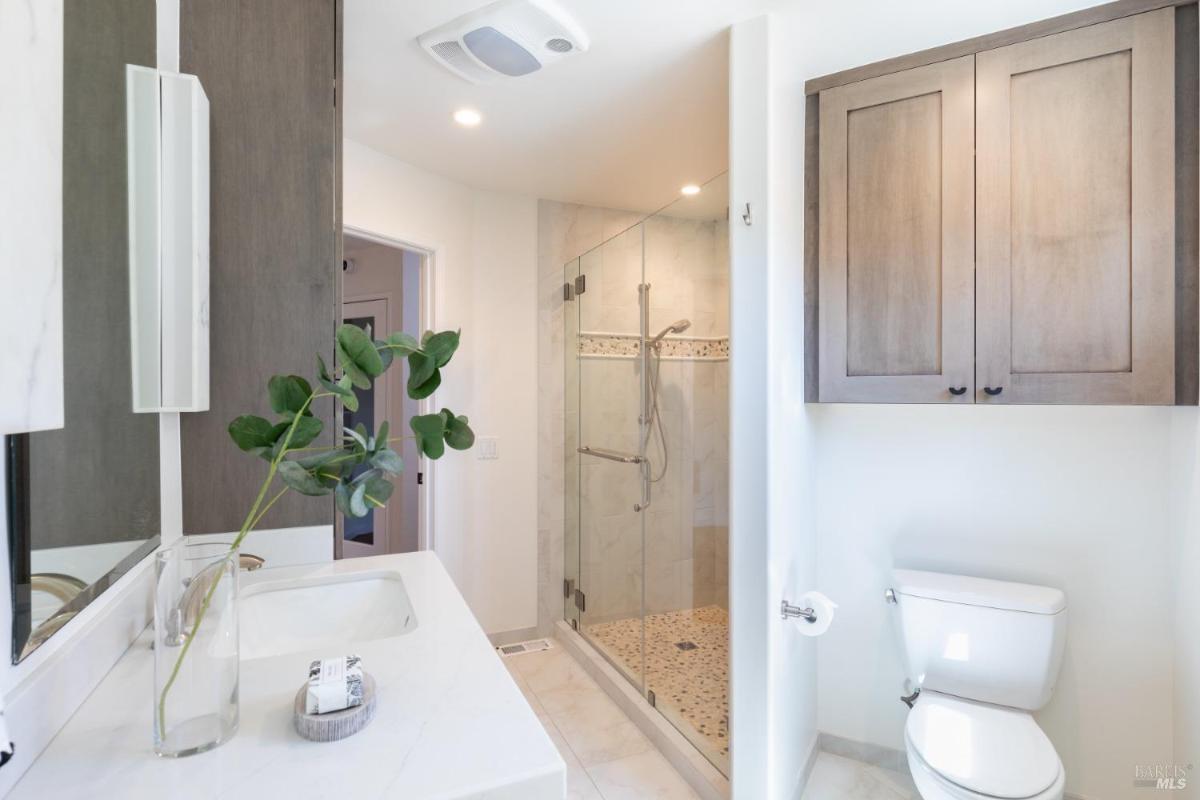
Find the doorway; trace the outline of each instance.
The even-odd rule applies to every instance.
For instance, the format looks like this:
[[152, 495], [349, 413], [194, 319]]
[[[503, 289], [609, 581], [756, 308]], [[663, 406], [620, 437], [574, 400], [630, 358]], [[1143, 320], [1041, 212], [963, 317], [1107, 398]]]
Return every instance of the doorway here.
[[[355, 389], [360, 404], [356, 412], [343, 408], [341, 425], [350, 429], [362, 424], [372, 436], [384, 420], [389, 421], [392, 438], [401, 438], [392, 444], [403, 460], [406, 468], [396, 480], [396, 490], [385, 508], [371, 509], [365, 517], [354, 519], [337, 515], [335, 557], [344, 558], [412, 552], [426, 548], [423, 526], [424, 487], [428, 476], [412, 438], [407, 435], [409, 418], [422, 412], [422, 404], [409, 398], [405, 389], [408, 377], [408, 361], [401, 361], [367, 390]], [[343, 235], [342, 305], [342, 321], [372, 331], [373, 338], [383, 338], [390, 332], [402, 331], [419, 339], [423, 329], [425, 253], [363, 235]]]

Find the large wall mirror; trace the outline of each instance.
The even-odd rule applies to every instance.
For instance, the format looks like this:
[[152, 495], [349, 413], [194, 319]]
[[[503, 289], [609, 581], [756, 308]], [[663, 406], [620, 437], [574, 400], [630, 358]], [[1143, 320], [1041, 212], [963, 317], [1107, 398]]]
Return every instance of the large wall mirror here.
[[63, 429], [6, 437], [7, 515], [13, 594], [13, 663], [19, 662], [158, 545], [161, 521], [158, 414], [134, 414], [130, 374], [130, 284], [127, 209], [126, 64], [156, 67], [156, 0], [66, 0], [64, 21], [63, 160], [63, 305], [65, 420]]

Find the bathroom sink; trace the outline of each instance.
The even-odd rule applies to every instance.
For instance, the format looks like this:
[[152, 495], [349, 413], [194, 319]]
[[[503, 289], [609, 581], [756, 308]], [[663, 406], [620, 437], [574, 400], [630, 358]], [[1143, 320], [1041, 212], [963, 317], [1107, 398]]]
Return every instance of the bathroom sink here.
[[314, 657], [343, 653], [355, 643], [400, 636], [417, 628], [417, 620], [400, 574], [389, 571], [368, 571], [349, 574], [259, 582], [244, 587], [239, 602], [239, 619], [241, 660], [249, 660], [310, 651]]

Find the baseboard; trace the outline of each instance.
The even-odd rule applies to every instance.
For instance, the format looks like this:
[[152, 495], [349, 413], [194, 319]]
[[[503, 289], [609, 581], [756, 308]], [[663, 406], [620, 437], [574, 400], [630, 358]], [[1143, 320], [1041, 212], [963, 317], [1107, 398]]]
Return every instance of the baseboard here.
[[546, 634], [540, 633], [538, 626], [488, 634], [487, 635], [489, 640], [494, 647], [498, 647], [539, 638], [545, 638]]
[[669, 722], [601, 655], [564, 621], [559, 621], [555, 628], [555, 640], [563, 646], [646, 736], [652, 741], [663, 755], [703, 800], [729, 800], [731, 793], [730, 781], [718, 770]]
[[906, 752], [873, 743], [862, 742], [827, 733], [822, 732], [818, 736], [818, 749], [823, 752], [852, 759], [863, 763], [888, 769], [908, 775], [909, 770]]
[[812, 738], [809, 748], [805, 763], [796, 786], [791, 796], [791, 800], [801, 800], [806, 790], [818, 757], [821, 751], [820, 744], [820, 737], [819, 734]]

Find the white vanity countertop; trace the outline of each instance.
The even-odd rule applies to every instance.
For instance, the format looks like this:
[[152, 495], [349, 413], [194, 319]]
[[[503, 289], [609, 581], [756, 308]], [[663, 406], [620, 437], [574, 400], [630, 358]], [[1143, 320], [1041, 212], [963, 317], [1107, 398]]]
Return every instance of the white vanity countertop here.
[[182, 800], [221, 798], [288, 798], [401, 798], [405, 800], [561, 800], [565, 794], [565, 764], [434, 554], [414, 553], [267, 570], [243, 578], [243, 586], [256, 581], [385, 569], [400, 573], [418, 621], [416, 629], [399, 637], [359, 643], [354, 648], [378, 683], [378, 714], [364, 731], [335, 743], [314, 743], [299, 738], [292, 726], [292, 703], [307, 674], [309, 660], [329, 653], [304, 653], [242, 662], [240, 728], [233, 740], [207, 753], [180, 759], [157, 758], [152, 749], [153, 665], [150, 630], [142, 634], [14, 788], [9, 798], [144, 798]]

